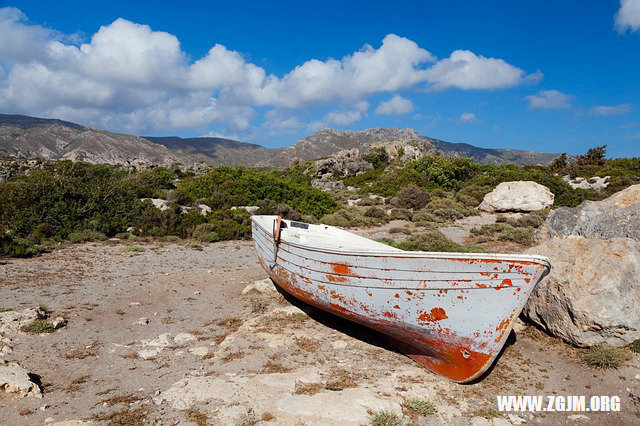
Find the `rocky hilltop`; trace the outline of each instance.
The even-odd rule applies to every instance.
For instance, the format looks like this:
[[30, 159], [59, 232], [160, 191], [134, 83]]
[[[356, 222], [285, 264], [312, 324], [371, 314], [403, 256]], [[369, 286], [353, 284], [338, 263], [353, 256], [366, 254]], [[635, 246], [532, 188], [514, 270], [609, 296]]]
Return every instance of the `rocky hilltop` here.
[[8, 115], [0, 114], [0, 154], [16, 157], [39, 158], [48, 160], [71, 159], [80, 159], [92, 163], [135, 165], [154, 164], [168, 164], [176, 162], [185, 162], [185, 159], [173, 153], [164, 146], [153, 143], [146, 139], [128, 134], [114, 133], [56, 119], [43, 119], [17, 115]]
[[375, 128], [358, 131], [325, 129], [297, 141], [294, 145], [275, 149], [229, 139], [212, 137], [193, 138], [138, 136], [110, 132], [56, 119], [44, 119], [25, 116], [0, 114], [0, 154], [9, 156], [50, 160], [81, 158], [91, 163], [136, 165], [181, 163], [188, 166], [199, 164], [259, 167], [287, 167], [297, 160], [303, 162], [329, 157], [343, 150], [357, 149], [361, 154], [369, 152], [372, 147], [389, 144], [419, 146], [421, 151], [436, 151], [445, 156], [469, 157], [481, 164], [500, 164], [511, 163], [519, 165], [549, 164], [558, 155], [529, 151], [479, 148], [472, 145], [447, 142], [423, 136], [413, 129], [387, 128]]

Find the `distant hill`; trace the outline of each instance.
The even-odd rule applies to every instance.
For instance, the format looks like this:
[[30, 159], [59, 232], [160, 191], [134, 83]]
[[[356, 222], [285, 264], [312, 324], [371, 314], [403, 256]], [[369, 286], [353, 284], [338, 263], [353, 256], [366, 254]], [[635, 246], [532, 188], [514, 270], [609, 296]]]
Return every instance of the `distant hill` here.
[[174, 137], [156, 137], [144, 136], [144, 138], [154, 143], [162, 145], [174, 153], [181, 156], [186, 156], [197, 161], [209, 164], [218, 165], [241, 166], [271, 166], [271, 159], [276, 156], [279, 150], [267, 148], [257, 145], [224, 138], [212, 137], [186, 138]]
[[452, 157], [462, 157], [471, 158], [480, 164], [507, 164], [528, 165], [546, 165], [551, 163], [560, 154], [547, 153], [532, 151], [508, 149], [495, 149], [481, 148], [471, 145], [463, 143], [453, 143], [429, 138], [435, 147], [442, 155]]
[[0, 153], [15, 157], [40, 158], [49, 160], [70, 159], [80, 159], [92, 163], [135, 165], [144, 164], [168, 164], [184, 160], [163, 146], [151, 142], [146, 139], [131, 135], [116, 133], [100, 130], [61, 120], [36, 118], [19, 115], [8, 115], [0, 114]]
[[325, 129], [297, 141], [294, 145], [275, 149], [229, 139], [213, 137], [194, 138], [138, 136], [105, 131], [61, 120], [36, 118], [20, 115], [0, 115], [0, 154], [18, 157], [41, 158], [51, 160], [80, 158], [92, 163], [136, 165], [141, 164], [170, 164], [178, 162], [188, 166], [196, 164], [260, 167], [287, 167], [297, 160], [304, 162], [330, 156], [341, 150], [357, 148], [363, 154], [372, 146], [382, 142], [405, 141], [419, 141], [425, 146], [432, 146], [444, 156], [469, 157], [482, 164], [500, 164], [511, 163], [520, 165], [547, 164], [559, 155], [538, 152], [506, 149], [488, 149], [462, 143], [451, 143], [423, 136], [412, 129], [386, 128], [373, 128], [360, 131]]

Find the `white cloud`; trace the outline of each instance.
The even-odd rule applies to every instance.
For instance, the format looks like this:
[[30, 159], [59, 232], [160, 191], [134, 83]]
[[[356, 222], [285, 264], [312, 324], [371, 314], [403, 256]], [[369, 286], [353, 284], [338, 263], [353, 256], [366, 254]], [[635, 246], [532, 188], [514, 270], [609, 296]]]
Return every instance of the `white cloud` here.
[[330, 125], [336, 125], [341, 127], [345, 127], [358, 121], [367, 116], [367, 112], [369, 105], [367, 102], [361, 101], [353, 107], [356, 109], [348, 110], [331, 111], [324, 116], [324, 125], [321, 127], [326, 127]]
[[477, 121], [477, 118], [474, 113], [469, 112], [465, 112], [461, 114], [458, 120], [461, 122], [472, 122]]
[[604, 116], [619, 115], [623, 115], [628, 113], [632, 110], [631, 105], [627, 104], [620, 104], [618, 105], [605, 105], [595, 106], [590, 109], [590, 113], [593, 115]]
[[620, 8], [615, 15], [614, 22], [615, 27], [618, 33], [622, 34], [629, 30], [633, 32], [640, 30], [640, 0], [620, 0]]
[[414, 106], [412, 102], [408, 99], [402, 97], [397, 94], [390, 99], [386, 101], [381, 102], [375, 110], [375, 114], [390, 115], [399, 115], [408, 113], [414, 110]]
[[463, 89], [496, 89], [514, 86], [527, 81], [539, 81], [542, 77], [542, 73], [538, 71], [533, 74], [528, 75], [521, 69], [509, 64], [501, 59], [483, 57], [467, 50], [456, 50], [447, 58], [439, 61], [426, 72], [428, 82], [432, 83], [436, 89], [444, 89], [452, 87]]
[[529, 103], [529, 107], [535, 109], [566, 109], [571, 107], [570, 101], [573, 97], [572, 95], [568, 95], [556, 90], [542, 90], [535, 95], [525, 96]]
[[[274, 131], [288, 132], [305, 125], [282, 111], [328, 105], [331, 110], [319, 123], [346, 126], [366, 117], [368, 106], [361, 106], [373, 94], [395, 92], [424, 85], [440, 89], [452, 87], [463, 89], [493, 89], [521, 84], [540, 74], [527, 75], [524, 71], [500, 59], [482, 57], [468, 51], [454, 51], [449, 58], [438, 61], [432, 54], [409, 39], [392, 34], [386, 35], [378, 48], [366, 45], [359, 50], [340, 59], [310, 59], [282, 76], [267, 73], [263, 68], [250, 62], [240, 53], [216, 43], [203, 57], [191, 60], [174, 35], [120, 18], [98, 29], [86, 43], [78, 44], [76, 35], [67, 35], [29, 22], [24, 14], [16, 8], [0, 8], [0, 111], [63, 118], [116, 130], [143, 133], [190, 129], [204, 134], [212, 124], [224, 125], [227, 132], [241, 132], [251, 126], [258, 107], [269, 107], [279, 115], [263, 115], [264, 127]], [[396, 95], [376, 108], [378, 114], [406, 113], [414, 109], [410, 101]]]

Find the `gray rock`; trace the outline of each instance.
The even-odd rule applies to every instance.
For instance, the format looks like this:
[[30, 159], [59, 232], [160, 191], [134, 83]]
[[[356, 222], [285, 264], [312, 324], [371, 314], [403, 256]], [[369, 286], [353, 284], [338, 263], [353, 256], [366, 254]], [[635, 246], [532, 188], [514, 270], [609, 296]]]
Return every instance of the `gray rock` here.
[[260, 208], [259, 206], [233, 206], [232, 208], [231, 206], [231, 210], [235, 210], [237, 209], [244, 210], [251, 214], [252, 215], [256, 213]]
[[54, 329], [58, 329], [63, 327], [67, 324], [67, 320], [62, 317], [56, 317], [52, 322]]
[[627, 345], [640, 337], [640, 242], [627, 238], [616, 238], [608, 240], [573, 237], [555, 238], [529, 249], [528, 253], [545, 255], [551, 260], [552, 272], [537, 285], [523, 311], [524, 316], [550, 333], [574, 345], [585, 347], [603, 343], [619, 346]]
[[30, 380], [28, 372], [17, 363], [6, 363], [1, 365], [0, 366], [0, 389], [6, 392], [15, 394], [21, 397], [30, 396], [35, 396], [42, 397], [40, 388]]
[[141, 201], [150, 201], [153, 206], [162, 211], [168, 210], [169, 208], [169, 203], [167, 200], [151, 198], [142, 198]]
[[552, 212], [536, 235], [536, 242], [540, 243], [554, 237], [564, 237], [572, 235], [605, 239], [620, 237], [631, 238], [640, 242], [640, 185], [634, 185], [619, 192], [604, 200], [596, 202], [586, 201], [579, 206], [574, 208], [563, 207]]
[[581, 177], [577, 177], [573, 179], [568, 175], [561, 178], [570, 185], [574, 189], [590, 189], [599, 191], [609, 186], [608, 178], [609, 180], [611, 176], [598, 177], [600, 176], [595, 176], [589, 179]]
[[344, 189], [344, 183], [341, 181], [335, 181], [326, 179], [314, 179], [311, 185], [321, 190], [326, 192], [330, 192], [336, 190], [340, 190]]
[[529, 212], [544, 209], [552, 206], [554, 199], [554, 195], [548, 188], [533, 181], [515, 181], [511, 182], [502, 182], [492, 191], [486, 195], [478, 208], [480, 210], [491, 212]]

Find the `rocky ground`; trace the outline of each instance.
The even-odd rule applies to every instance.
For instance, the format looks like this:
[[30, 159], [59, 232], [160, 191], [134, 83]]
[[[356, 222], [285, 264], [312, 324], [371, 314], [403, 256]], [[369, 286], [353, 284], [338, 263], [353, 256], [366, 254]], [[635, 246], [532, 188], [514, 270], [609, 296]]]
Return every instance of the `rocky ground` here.
[[[251, 241], [206, 245], [115, 242], [77, 245], [32, 259], [10, 260], [0, 266], [0, 308], [11, 308], [13, 313], [45, 304], [51, 318], [62, 316], [68, 323], [50, 334], [14, 333], [5, 329], [3, 360], [18, 363], [40, 387], [26, 397], [0, 391], [0, 424], [27, 425], [76, 420], [121, 424], [185, 423], [200, 424], [370, 424], [374, 412], [384, 411], [398, 415], [404, 424], [512, 424], [529, 423], [560, 424], [589, 422], [593, 424], [632, 424], [640, 420], [640, 372], [638, 355], [618, 370], [597, 370], [580, 361], [580, 351], [531, 327], [520, 325], [491, 372], [475, 384], [459, 385], [440, 378], [387, 345], [376, 333], [308, 307], [278, 293], [268, 280], [253, 284], [267, 277], [257, 262]], [[529, 395], [619, 395], [622, 401], [619, 413], [497, 413], [495, 395]], [[401, 406], [404, 401], [417, 398], [436, 404], [437, 413], [422, 417]]]

